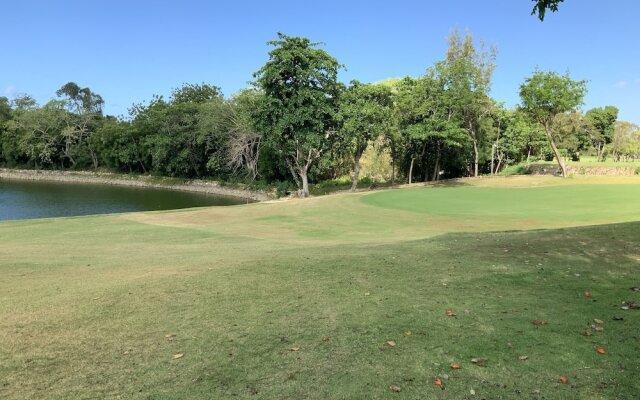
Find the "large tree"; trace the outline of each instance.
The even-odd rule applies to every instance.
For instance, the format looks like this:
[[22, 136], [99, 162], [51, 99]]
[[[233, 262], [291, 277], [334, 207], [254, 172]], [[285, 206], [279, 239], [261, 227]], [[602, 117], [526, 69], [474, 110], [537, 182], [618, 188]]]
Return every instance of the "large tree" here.
[[334, 129], [334, 117], [341, 85], [337, 81], [337, 73], [341, 66], [338, 61], [307, 38], [293, 37], [278, 33], [278, 40], [268, 42], [275, 48], [269, 52], [269, 61], [254, 75], [257, 87], [263, 91], [265, 98], [261, 114], [262, 128], [269, 145], [277, 151], [287, 164], [297, 182], [302, 181], [301, 196], [309, 196], [308, 173], [313, 163], [320, 158], [329, 145], [329, 139]]
[[590, 130], [592, 144], [595, 148], [597, 152], [597, 157], [598, 161], [603, 161], [606, 145], [612, 143], [613, 139], [614, 139], [615, 125], [618, 115], [618, 109], [613, 106], [607, 106], [603, 108], [594, 108], [587, 111], [586, 116], [587, 120], [591, 125], [593, 129]]
[[[461, 148], [466, 138], [465, 130], [460, 127], [460, 122], [455, 110], [451, 105], [450, 99], [446, 94], [446, 89], [444, 81], [438, 78], [435, 70], [430, 68], [425, 76], [418, 78], [407, 77], [401, 81], [398, 87], [394, 112], [403, 141], [406, 157], [409, 163], [408, 176], [409, 183], [412, 183], [416, 161], [422, 161], [429, 153], [434, 156], [433, 164], [434, 170], [433, 179], [437, 179], [439, 170], [442, 151], [447, 147]], [[429, 175], [426, 169], [427, 163], [423, 161], [423, 176], [426, 181]]]
[[480, 148], [484, 133], [483, 124], [489, 117], [494, 103], [489, 96], [492, 74], [495, 67], [496, 52], [494, 48], [485, 49], [482, 41], [478, 47], [474, 44], [472, 35], [466, 33], [463, 38], [458, 31], [453, 31], [448, 38], [449, 46], [445, 60], [437, 63], [435, 68], [439, 80], [443, 82], [445, 90], [443, 94], [448, 109], [453, 111], [455, 119], [459, 121], [461, 128], [465, 130], [473, 148], [473, 165], [472, 172], [473, 176], [478, 176], [479, 168]]
[[546, 71], [535, 70], [532, 76], [526, 79], [520, 87], [521, 108], [534, 121], [540, 124], [544, 129], [555, 157], [561, 169], [563, 178], [567, 176], [567, 169], [557, 145], [558, 141], [558, 132], [554, 132], [553, 123], [557, 115], [575, 111], [582, 103], [587, 90], [585, 80], [577, 81], [572, 80], [568, 74], [561, 75], [551, 71]]
[[360, 170], [360, 160], [370, 141], [375, 139], [391, 130], [393, 101], [390, 88], [382, 85], [368, 84], [363, 84], [357, 81], [352, 81], [350, 87], [340, 96], [339, 109], [336, 118], [339, 124], [338, 133], [338, 140], [340, 144], [348, 153], [353, 163], [351, 192], [355, 191], [358, 183]]
[[63, 157], [71, 163], [71, 168], [75, 167], [80, 157], [84, 154], [88, 154], [94, 169], [98, 167], [98, 156], [92, 142], [89, 138], [95, 131], [102, 117], [102, 109], [104, 102], [102, 97], [87, 87], [81, 87], [74, 82], [68, 82], [55, 92], [57, 96], [63, 99], [68, 112], [65, 119], [66, 125], [62, 132], [63, 148], [62, 146]]

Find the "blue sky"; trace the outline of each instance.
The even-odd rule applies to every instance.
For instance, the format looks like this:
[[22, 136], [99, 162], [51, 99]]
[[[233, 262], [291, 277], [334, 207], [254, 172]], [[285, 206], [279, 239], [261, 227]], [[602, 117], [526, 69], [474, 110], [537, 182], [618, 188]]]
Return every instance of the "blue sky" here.
[[352, 79], [371, 82], [393, 77], [422, 74], [426, 68], [444, 56], [447, 36], [452, 29], [469, 30], [473, 35], [497, 46], [498, 52], [492, 95], [509, 106], [517, 105], [519, 84], [537, 67], [570, 73], [574, 79], [589, 79], [585, 109], [612, 104], [620, 108], [620, 118], [640, 124], [640, 0], [568, 0], [542, 23], [529, 14], [533, 4], [530, 0], [365, 1], [329, 0], [315, 2], [283, 0], [259, 1], [135, 1], [43, 1], [3, 1], [0, 5], [0, 35], [3, 43], [0, 62], [0, 97], [28, 93], [42, 103], [53, 97], [56, 90], [66, 82], [73, 81], [102, 95], [106, 102], [105, 112], [114, 115], [125, 114], [130, 104], [148, 100], [155, 94], [166, 95], [183, 83], [210, 83], [221, 87], [227, 96], [243, 88], [267, 59], [267, 41], [274, 39], [277, 31], [327, 43], [323, 48], [346, 66], [339, 78], [346, 82]]

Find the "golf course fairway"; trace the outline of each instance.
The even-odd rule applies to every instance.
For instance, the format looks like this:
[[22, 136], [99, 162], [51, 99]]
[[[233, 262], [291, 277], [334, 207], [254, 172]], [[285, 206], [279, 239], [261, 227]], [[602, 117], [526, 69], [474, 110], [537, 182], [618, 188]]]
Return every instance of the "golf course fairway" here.
[[475, 398], [634, 399], [640, 392], [640, 310], [633, 307], [640, 299], [640, 254], [640, 177], [583, 177], [569, 178], [527, 177], [463, 179], [442, 184], [226, 207], [0, 222], [0, 399], [19, 399], [470, 399]]

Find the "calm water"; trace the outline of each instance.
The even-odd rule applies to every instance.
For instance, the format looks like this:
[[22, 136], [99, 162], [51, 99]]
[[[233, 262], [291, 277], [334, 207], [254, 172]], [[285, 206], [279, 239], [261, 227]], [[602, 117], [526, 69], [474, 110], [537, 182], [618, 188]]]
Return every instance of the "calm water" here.
[[246, 203], [246, 200], [223, 196], [155, 189], [88, 184], [13, 181], [2, 179], [0, 183], [0, 220], [7, 220], [54, 217], [157, 210], [175, 209], [204, 206], [222, 206]]

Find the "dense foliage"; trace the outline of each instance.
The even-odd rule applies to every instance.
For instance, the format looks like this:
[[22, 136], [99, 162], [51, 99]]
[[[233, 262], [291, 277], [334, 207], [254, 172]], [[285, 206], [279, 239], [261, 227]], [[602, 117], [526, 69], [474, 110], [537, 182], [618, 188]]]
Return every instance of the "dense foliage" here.
[[425, 75], [374, 83], [351, 82], [349, 86], [338, 82], [340, 63], [317, 44], [305, 38], [278, 35], [265, 65], [256, 72], [254, 86], [226, 99], [219, 88], [210, 84], [186, 84], [173, 90], [169, 99], [157, 96], [144, 103], [132, 105], [126, 118], [103, 115], [104, 98], [90, 89], [69, 81], [56, 92], [56, 97], [41, 106], [30, 96], [0, 97], [0, 165], [12, 168], [98, 170], [232, 181], [261, 181], [287, 191], [297, 186], [303, 196], [309, 194], [309, 182], [341, 178], [351, 179], [353, 191], [361, 178], [372, 179], [374, 169], [377, 179], [415, 181], [498, 173], [510, 165], [556, 159], [566, 175], [563, 159], [577, 159], [589, 153], [600, 161], [640, 159], [640, 131], [637, 125], [617, 120], [619, 110], [611, 105], [582, 112], [578, 111], [586, 92], [586, 82], [550, 71], [536, 71], [520, 86], [521, 106], [508, 110], [489, 96], [496, 51], [474, 41], [470, 34], [451, 33], [449, 47], [444, 58], [425, 70]]

